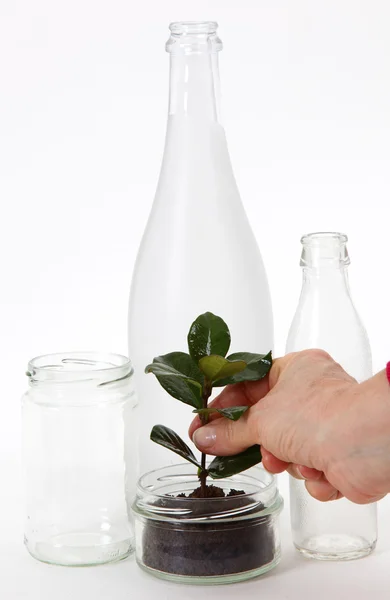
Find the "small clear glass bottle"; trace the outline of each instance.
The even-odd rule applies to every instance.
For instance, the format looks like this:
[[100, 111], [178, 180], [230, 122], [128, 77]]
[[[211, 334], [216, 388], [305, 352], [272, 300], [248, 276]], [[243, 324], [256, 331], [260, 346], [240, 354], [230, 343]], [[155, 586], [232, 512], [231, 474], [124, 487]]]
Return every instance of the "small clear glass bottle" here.
[[31, 555], [44, 562], [70, 566], [94, 565], [119, 560], [127, 556], [133, 549], [133, 529], [129, 519], [131, 502], [135, 491], [138, 472], [131, 440], [135, 439], [133, 412], [136, 402], [132, 384], [133, 371], [130, 360], [120, 355], [80, 352], [41, 356], [30, 361], [28, 368], [29, 389], [22, 398], [23, 454], [26, 508], [25, 543]]
[[[349, 288], [347, 268], [350, 262], [347, 250], [347, 236], [339, 233], [315, 233], [303, 236], [301, 263], [303, 269], [303, 285], [299, 304], [289, 332], [286, 351], [291, 352], [311, 348], [319, 348], [328, 352], [352, 376], [359, 382], [372, 376], [371, 352], [367, 334], [352, 301]], [[307, 556], [324, 560], [345, 560], [359, 558], [369, 554], [375, 547], [377, 539], [377, 504], [358, 505], [343, 499], [332, 502], [322, 503], [312, 498], [307, 491], [304, 482], [290, 477], [290, 506], [293, 541], [297, 549]]]

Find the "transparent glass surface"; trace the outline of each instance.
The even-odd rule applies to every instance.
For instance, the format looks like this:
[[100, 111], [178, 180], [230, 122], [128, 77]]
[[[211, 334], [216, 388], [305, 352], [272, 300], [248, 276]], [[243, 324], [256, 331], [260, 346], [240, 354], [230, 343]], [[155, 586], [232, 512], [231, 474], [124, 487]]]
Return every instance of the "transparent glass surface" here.
[[[351, 375], [359, 381], [365, 380], [372, 375], [371, 352], [367, 334], [353, 303], [349, 289], [347, 268], [350, 263], [347, 248], [347, 236], [339, 233], [315, 233], [303, 237], [301, 263], [303, 270], [303, 285], [299, 304], [289, 333], [286, 351], [291, 352], [311, 348], [319, 348], [328, 352]], [[343, 499], [327, 503], [318, 502], [307, 493], [304, 482], [290, 478], [290, 502], [292, 533], [295, 546], [305, 555], [324, 560], [343, 560], [359, 558], [368, 554], [375, 548], [377, 537], [377, 504], [357, 505]]]
[[247, 351], [265, 353], [273, 348], [273, 321], [268, 283], [260, 253], [242, 204], [231, 165], [224, 129], [220, 120], [218, 54], [222, 44], [216, 33], [217, 24], [213, 22], [184, 22], [171, 24], [171, 36], [167, 44], [171, 62], [169, 112], [164, 155], [157, 189], [152, 209], [139, 251], [133, 275], [129, 308], [129, 353], [133, 361], [140, 406], [139, 442], [141, 467], [143, 473], [173, 462], [171, 452], [149, 442], [150, 430], [155, 423], [169, 422], [170, 427], [182, 434], [187, 430], [189, 422], [188, 407], [177, 403], [173, 412], [172, 400], [153, 377], [144, 374], [144, 368], [156, 355], [178, 350], [187, 351], [186, 338], [191, 323], [200, 314], [210, 310], [225, 319], [230, 328], [233, 342], [230, 352]]
[[144, 475], [139, 482], [133, 509], [135, 516], [137, 562], [143, 569], [160, 578], [192, 584], [209, 584], [230, 583], [255, 577], [275, 567], [280, 559], [279, 515], [284, 503], [277, 490], [275, 478], [259, 466], [233, 477], [209, 482], [221, 488], [228, 494], [232, 488], [244, 492], [239, 495], [219, 498], [182, 498], [178, 494], [191, 494], [200, 484], [193, 467], [182, 464], [163, 468]]
[[138, 472], [135, 460], [135, 448], [126, 439], [134, 439], [133, 409], [136, 404], [132, 381], [133, 370], [129, 359], [118, 355], [90, 353], [65, 353], [39, 357], [31, 361], [28, 367], [29, 389], [22, 400], [23, 448], [26, 511], [25, 543], [29, 552], [39, 560], [60, 565], [79, 566], [99, 564], [118, 560], [127, 556], [133, 548], [133, 527], [130, 521], [130, 506], [133, 499]]

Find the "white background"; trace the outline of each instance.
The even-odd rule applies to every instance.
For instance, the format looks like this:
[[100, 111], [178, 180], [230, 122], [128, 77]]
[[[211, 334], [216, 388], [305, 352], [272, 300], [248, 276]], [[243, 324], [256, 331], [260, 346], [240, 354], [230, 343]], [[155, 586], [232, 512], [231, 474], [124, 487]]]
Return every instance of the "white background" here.
[[[266, 263], [272, 292], [276, 327], [276, 352], [281, 354], [300, 290], [299, 237], [307, 231], [342, 230], [350, 236], [352, 292], [372, 342], [375, 371], [390, 359], [388, 306], [390, 301], [389, 271], [390, 123], [390, 4], [385, 0], [177, 0], [0, 0], [0, 282], [0, 351], [2, 382], [0, 429], [0, 464], [2, 475], [0, 499], [0, 599], [151, 598], [196, 598], [195, 591], [158, 583], [138, 573], [131, 562], [93, 570], [68, 570], [40, 565], [28, 557], [22, 545], [22, 512], [19, 458], [19, 398], [26, 385], [23, 372], [29, 357], [53, 351], [79, 349], [127, 352], [126, 327], [128, 293], [134, 260], [153, 198], [163, 150], [168, 92], [168, 56], [163, 52], [170, 20], [217, 19], [225, 49], [220, 56], [224, 119], [232, 160], [243, 201]], [[381, 540], [377, 553], [365, 561], [343, 565], [319, 565], [297, 559], [285, 531], [286, 556], [278, 574], [244, 586], [213, 591], [213, 597], [306, 598], [318, 581], [317, 598], [388, 598], [390, 549], [387, 533], [390, 529], [390, 503], [382, 503]]]

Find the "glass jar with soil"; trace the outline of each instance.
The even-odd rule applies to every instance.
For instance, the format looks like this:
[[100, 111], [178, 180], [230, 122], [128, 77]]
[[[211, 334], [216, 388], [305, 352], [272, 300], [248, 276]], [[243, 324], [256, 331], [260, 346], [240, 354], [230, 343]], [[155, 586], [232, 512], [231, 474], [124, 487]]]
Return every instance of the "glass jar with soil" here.
[[220, 479], [207, 487], [207, 498], [200, 497], [199, 480], [196, 473], [187, 464], [179, 464], [149, 472], [139, 479], [136, 498], [133, 505], [136, 534], [136, 558], [140, 567], [158, 577], [178, 582], [194, 584], [217, 584], [238, 582], [258, 576], [274, 568], [280, 560], [279, 516], [284, 503], [278, 492], [275, 478], [258, 465], [244, 472], [225, 479]]

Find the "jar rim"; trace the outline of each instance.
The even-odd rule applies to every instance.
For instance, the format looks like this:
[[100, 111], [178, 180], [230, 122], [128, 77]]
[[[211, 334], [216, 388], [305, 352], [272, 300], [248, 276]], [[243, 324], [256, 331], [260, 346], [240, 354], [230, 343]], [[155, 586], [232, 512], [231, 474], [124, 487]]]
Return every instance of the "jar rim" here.
[[[167, 481], [171, 478], [179, 477], [183, 483], [185, 477], [189, 481], [197, 477], [196, 473], [180, 474], [173, 471], [178, 471], [184, 467], [186, 467], [186, 463], [177, 463], [177, 464], [165, 466], [148, 472], [142, 475], [137, 482], [137, 489], [143, 494], [147, 494], [159, 499], [167, 497], [166, 493], [160, 494], [153, 492], [150, 485], [145, 485], [145, 479], [159, 475], [161, 476], [157, 478], [161, 481]], [[243, 478], [249, 482], [250, 480], [259, 487], [259, 480], [248, 473], [254, 470], [261, 472], [269, 481], [259, 489], [262, 493], [267, 493], [272, 487], [276, 487], [276, 481], [275, 477], [260, 465], [248, 469], [248, 472], [242, 472], [234, 476]], [[196, 498], [197, 501], [206, 502], [221, 501], [221, 498], [216, 497], [214, 498]], [[194, 498], [180, 498], [172, 497], [173, 501], [177, 500], [181, 502], [186, 501], [192, 502]], [[212, 481], [217, 485], [222, 482], [232, 478], [227, 477]], [[251, 492], [239, 495], [242, 498], [247, 497], [259, 492], [259, 490], [255, 492]]]
[[[261, 519], [279, 513], [283, 506], [283, 500], [279, 493], [275, 477], [269, 473], [261, 466], [257, 466], [233, 476], [213, 481], [213, 484], [223, 489], [226, 495], [220, 497], [204, 498], [180, 496], [199, 486], [199, 481], [195, 471], [190, 474], [188, 465], [181, 463], [157, 469], [143, 475], [138, 482], [137, 493], [132, 508], [134, 513], [140, 518], [151, 519], [155, 521], [167, 522], [176, 521], [183, 523], [231, 522], [232, 517], [237, 522], [255, 518]], [[226, 492], [244, 487], [244, 492], [230, 497]], [[162, 487], [165, 493], [160, 493]]]
[[28, 369], [26, 374], [29, 378], [30, 384], [42, 382], [63, 383], [86, 381], [92, 381], [100, 384], [113, 382], [130, 377], [133, 373], [133, 367], [130, 359], [125, 356], [120, 354], [91, 351], [75, 351], [73, 352], [61, 352], [49, 354], [44, 354], [31, 359], [28, 363]]

